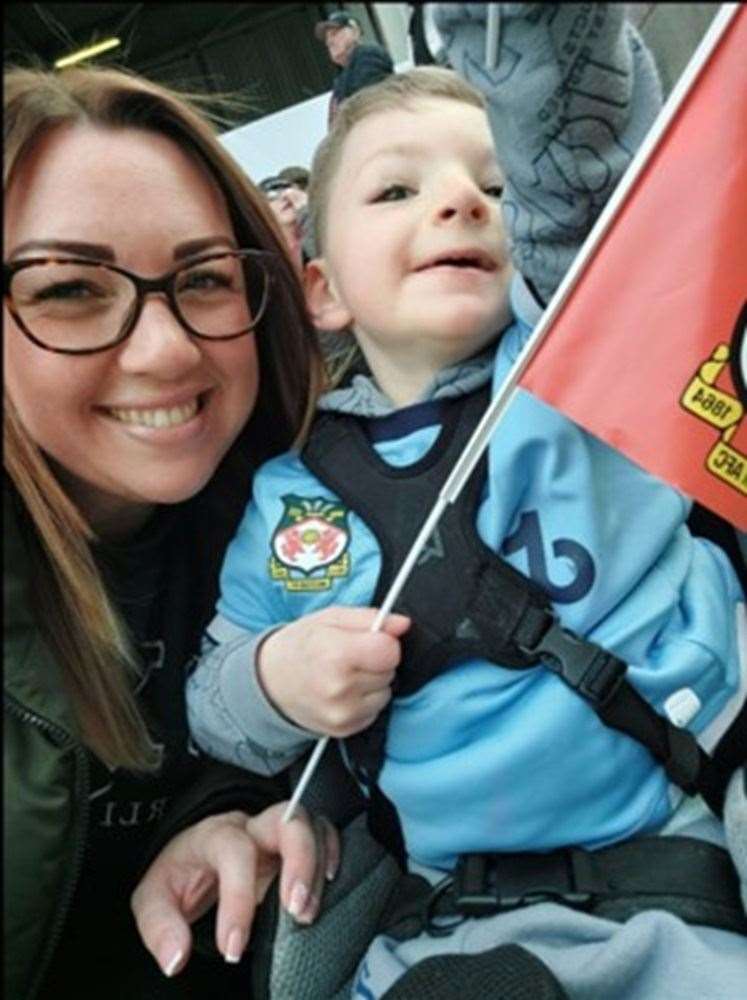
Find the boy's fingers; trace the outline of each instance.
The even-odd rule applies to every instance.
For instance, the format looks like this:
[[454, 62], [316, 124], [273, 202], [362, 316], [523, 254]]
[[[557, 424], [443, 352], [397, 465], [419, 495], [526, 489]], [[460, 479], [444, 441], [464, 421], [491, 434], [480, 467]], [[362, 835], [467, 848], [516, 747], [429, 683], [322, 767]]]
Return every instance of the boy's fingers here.
[[391, 690], [388, 686], [387, 688], [365, 695], [362, 700], [362, 709], [366, 714], [364, 721], [365, 725], [370, 725], [387, 705], [390, 701], [392, 695]]
[[363, 696], [374, 693], [381, 692], [390, 688], [395, 678], [395, 670], [367, 670], [362, 668], [357, 671], [355, 677], [355, 690], [356, 694]]
[[411, 625], [411, 619], [409, 616], [397, 613], [392, 613], [384, 620], [381, 631], [385, 632], [391, 636], [398, 637], [407, 632]]
[[[313, 617], [327, 625], [345, 629], [370, 631], [379, 612], [376, 608], [334, 606], [315, 613]], [[392, 635], [399, 635], [403, 633], [409, 628], [411, 619], [407, 616], [392, 612], [384, 621], [380, 630]]]
[[350, 671], [360, 671], [380, 674], [394, 672], [400, 663], [402, 652], [400, 642], [394, 637], [383, 632], [356, 631], [346, 633], [344, 637], [339, 636], [336, 645], [331, 646], [327, 656], [327, 669], [333, 672], [341, 672], [346, 674]]

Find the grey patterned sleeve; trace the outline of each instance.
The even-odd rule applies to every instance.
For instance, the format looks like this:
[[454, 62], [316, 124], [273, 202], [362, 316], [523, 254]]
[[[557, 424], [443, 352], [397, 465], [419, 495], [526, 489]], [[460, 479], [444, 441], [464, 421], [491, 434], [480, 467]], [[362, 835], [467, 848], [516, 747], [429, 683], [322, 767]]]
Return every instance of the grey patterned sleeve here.
[[747, 914], [747, 763], [736, 770], [728, 786], [724, 813], [725, 833], [731, 856], [740, 878], [742, 903]]
[[316, 738], [314, 734], [298, 727], [279, 713], [269, 701], [258, 680], [256, 670], [256, 653], [261, 643], [274, 629], [257, 634], [250, 633], [217, 615], [205, 632], [200, 660], [188, 680], [186, 694], [189, 726], [194, 741], [208, 755], [263, 775], [277, 774], [299, 758]]
[[[560, 4], [506, 3], [502, 4], [438, 4], [435, 19], [451, 65], [486, 96], [492, 133], [505, 176], [504, 212], [516, 266], [547, 302], [562, 278], [660, 109], [661, 89], [654, 62], [634, 27], [625, 18], [625, 4], [583, 3]], [[496, 51], [486, 53], [488, 8], [497, 9], [498, 27]]]

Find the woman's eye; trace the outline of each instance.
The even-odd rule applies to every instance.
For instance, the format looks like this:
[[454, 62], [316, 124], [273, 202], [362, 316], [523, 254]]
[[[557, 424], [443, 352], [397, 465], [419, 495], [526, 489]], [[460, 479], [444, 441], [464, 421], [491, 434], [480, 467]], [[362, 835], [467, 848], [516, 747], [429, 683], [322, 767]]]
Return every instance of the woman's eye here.
[[501, 199], [504, 189], [502, 185], [496, 184], [494, 185], [489, 185], [483, 189], [485, 194], [492, 198]]
[[411, 189], [401, 184], [392, 184], [387, 187], [378, 195], [374, 198], [374, 202], [383, 202], [403, 200], [410, 196], [413, 193]]
[[91, 284], [83, 281], [74, 280], [66, 282], [58, 282], [37, 290], [34, 296], [34, 301], [60, 301], [81, 299], [88, 296], [102, 296], [102, 290]]
[[206, 272], [193, 272], [185, 275], [178, 285], [178, 291], [209, 291], [218, 288], [224, 288], [230, 286], [231, 280], [229, 276], [218, 272]]

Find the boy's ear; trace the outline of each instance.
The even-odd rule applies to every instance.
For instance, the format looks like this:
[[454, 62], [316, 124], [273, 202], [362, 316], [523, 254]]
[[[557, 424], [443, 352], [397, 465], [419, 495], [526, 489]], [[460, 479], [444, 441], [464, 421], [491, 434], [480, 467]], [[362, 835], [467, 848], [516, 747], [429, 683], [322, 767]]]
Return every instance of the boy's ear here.
[[352, 325], [353, 316], [341, 301], [335, 289], [323, 258], [314, 258], [305, 265], [303, 279], [306, 302], [315, 326], [322, 331], [342, 332]]

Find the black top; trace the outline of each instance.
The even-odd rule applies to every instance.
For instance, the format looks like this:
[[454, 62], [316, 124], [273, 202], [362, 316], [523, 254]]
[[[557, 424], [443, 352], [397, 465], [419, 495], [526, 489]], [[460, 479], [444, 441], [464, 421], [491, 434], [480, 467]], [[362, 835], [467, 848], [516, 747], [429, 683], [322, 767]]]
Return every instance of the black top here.
[[369, 44], [360, 44], [355, 48], [349, 61], [336, 76], [333, 85], [329, 113], [330, 125], [341, 102], [366, 86], [379, 82], [395, 71], [392, 60], [387, 51], [379, 45]]
[[[197, 652], [202, 629], [213, 612], [221, 547], [213, 547], [213, 558], [195, 536], [195, 520], [182, 508], [161, 511], [137, 537], [122, 545], [100, 545], [94, 553], [109, 590], [141, 654], [141, 671], [135, 687], [154, 740], [164, 749], [160, 772], [143, 777], [118, 769], [111, 771], [91, 755], [90, 820], [83, 867], [63, 936], [38, 998], [45, 1000], [66, 996], [156, 1000], [220, 995], [223, 1000], [249, 998], [247, 968], [227, 965], [220, 955], [194, 954], [183, 973], [168, 981], [139, 940], [128, 900], [147, 862], [172, 833], [205, 814], [240, 807], [252, 813], [281, 796], [280, 785], [206, 760], [189, 741], [184, 692], [186, 673]], [[213, 928], [205, 937], [210, 950]], [[201, 519], [202, 534], [209, 533]]]

